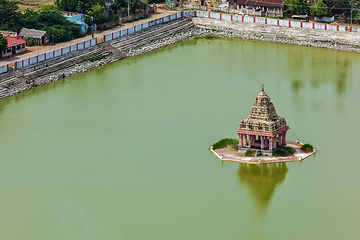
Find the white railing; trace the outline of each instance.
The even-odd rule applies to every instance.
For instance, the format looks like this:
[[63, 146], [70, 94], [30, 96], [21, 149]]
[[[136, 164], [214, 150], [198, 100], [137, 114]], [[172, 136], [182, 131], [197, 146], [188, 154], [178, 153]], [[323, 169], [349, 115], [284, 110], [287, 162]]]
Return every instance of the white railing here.
[[161, 24], [176, 20], [177, 19], [185, 17], [194, 17], [195, 15], [195, 11], [181, 11], [183, 12], [179, 12], [172, 14], [156, 19], [143, 23], [124, 29], [104, 35], [103, 34], [103, 38], [104, 42], [109, 41], [129, 35], [133, 34], [134, 33], [139, 32], [147, 28]]
[[301, 28], [305, 28], [326, 30], [339, 31], [343, 32], [347, 31], [352, 32], [360, 32], [360, 28], [340, 26], [341, 25], [335, 25], [320, 23], [314, 23], [295, 21], [290, 20], [276, 19], [244, 15], [230, 14], [203, 11], [193, 10], [188, 11], [183, 11], [183, 15], [187, 17], [197, 17], [215, 19], [229, 21], [241, 22], [246, 23], [253, 23], [258, 24], [279, 26], [286, 27]]
[[6, 65], [0, 66], [0, 73], [4, 73], [8, 72], [8, 64]]
[[14, 62], [15, 68], [16, 69], [24, 68], [24, 67], [38, 63], [49, 59], [67, 54], [73, 52], [81, 50], [97, 45], [97, 38], [93, 38], [93, 39], [86, 40], [82, 42], [71, 45], [61, 48], [57, 49], [44, 53], [25, 59], [19, 60]]
[[[355, 32], [360, 32], [360, 28], [342, 26], [319, 23], [314, 23], [277, 19], [267, 18], [252, 16], [212, 12], [193, 10], [189, 10], [187, 11], [183, 11], [172, 14], [127, 28], [110, 33], [102, 36], [105, 42], [132, 34], [153, 26], [169, 22], [184, 17], [197, 17], [215, 19], [229, 21], [249, 23], [297, 28], [304, 28], [337, 31], [346, 32], [344, 31]], [[97, 38], [87, 40], [80, 43], [74, 44], [29, 58], [20, 60], [15, 62], [15, 69], [21, 68], [52, 58], [76, 51], [82, 50], [88, 48], [97, 44]], [[0, 73], [8, 72], [8, 66], [6, 65], [0, 67]]]

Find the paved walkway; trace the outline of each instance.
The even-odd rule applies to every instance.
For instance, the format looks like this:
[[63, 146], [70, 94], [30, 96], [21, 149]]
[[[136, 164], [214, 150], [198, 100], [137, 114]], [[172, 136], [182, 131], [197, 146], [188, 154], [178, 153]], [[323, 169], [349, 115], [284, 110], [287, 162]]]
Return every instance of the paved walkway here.
[[[129, 27], [130, 26], [137, 25], [148, 21], [154, 19], [160, 18], [176, 12], [178, 11], [169, 11], [162, 9], [158, 9], [158, 13], [156, 14], [151, 15], [151, 17], [144, 19], [139, 20], [134, 22], [124, 24], [124, 25], [113, 28], [94, 35], [94, 37], [98, 37], [98, 43], [103, 41], [103, 35], [123, 29], [125, 29]], [[0, 65], [11, 64], [15, 62], [16, 61], [30, 57], [36, 56], [38, 53], [38, 48], [39, 47], [36, 46], [32, 47], [27, 47], [30, 52], [26, 51], [28, 52], [22, 54], [14, 55], [8, 58], [0, 59]], [[86, 37], [75, 39], [73, 40], [68, 42], [60, 43], [54, 45], [40, 46], [39, 50], [39, 54], [40, 54], [64, 47], [81, 42], [85, 40], [91, 39], [91, 36], [87, 35]]]

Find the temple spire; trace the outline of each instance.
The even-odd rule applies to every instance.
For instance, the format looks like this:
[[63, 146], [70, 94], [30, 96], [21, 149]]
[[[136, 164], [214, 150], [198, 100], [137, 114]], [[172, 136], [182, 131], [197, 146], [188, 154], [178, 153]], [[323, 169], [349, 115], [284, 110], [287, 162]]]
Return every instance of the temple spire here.
[[[264, 83], [261, 86], [261, 92], [255, 97], [255, 102], [252, 106], [248, 117], [242, 120], [239, 125], [239, 129], [235, 132], [239, 134], [239, 144], [240, 148], [246, 147], [249, 148], [254, 148], [267, 149], [271, 151], [275, 150], [277, 146], [286, 145], [286, 133], [289, 129], [286, 123], [285, 118], [279, 117], [276, 112], [275, 108], [268, 95], [264, 91]], [[247, 136], [249, 137], [247, 141]]]

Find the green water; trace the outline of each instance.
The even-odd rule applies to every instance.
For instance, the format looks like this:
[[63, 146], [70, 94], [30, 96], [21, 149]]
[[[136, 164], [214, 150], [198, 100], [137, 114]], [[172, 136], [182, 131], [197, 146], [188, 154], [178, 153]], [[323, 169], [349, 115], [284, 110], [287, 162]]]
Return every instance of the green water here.
[[[360, 54], [271, 43], [233, 40], [188, 40], [141, 56], [118, 62], [45, 86], [0, 101], [0, 153], [0, 239], [207, 239], [360, 239], [359, 175], [360, 113]], [[312, 143], [319, 152], [305, 161], [278, 165], [248, 166], [222, 162], [207, 150], [211, 144], [225, 137], [234, 137], [240, 121], [248, 116], [251, 106], [263, 83], [279, 115], [285, 117], [289, 126], [288, 139]]]

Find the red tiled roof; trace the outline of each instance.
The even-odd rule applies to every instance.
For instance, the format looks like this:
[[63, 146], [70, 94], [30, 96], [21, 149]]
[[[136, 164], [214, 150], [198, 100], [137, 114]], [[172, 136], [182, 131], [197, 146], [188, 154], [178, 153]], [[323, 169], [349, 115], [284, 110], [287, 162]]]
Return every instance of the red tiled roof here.
[[276, 7], [278, 8], [283, 7], [284, 0], [238, 0], [237, 3], [239, 5], [252, 6], [269, 7]]
[[18, 37], [5, 36], [7, 37], [4, 37], [5, 40], [6, 38], [8, 42], [7, 47], [10, 47], [21, 44], [25, 44], [27, 42], [25, 41], [20, 37], [16, 36]]

